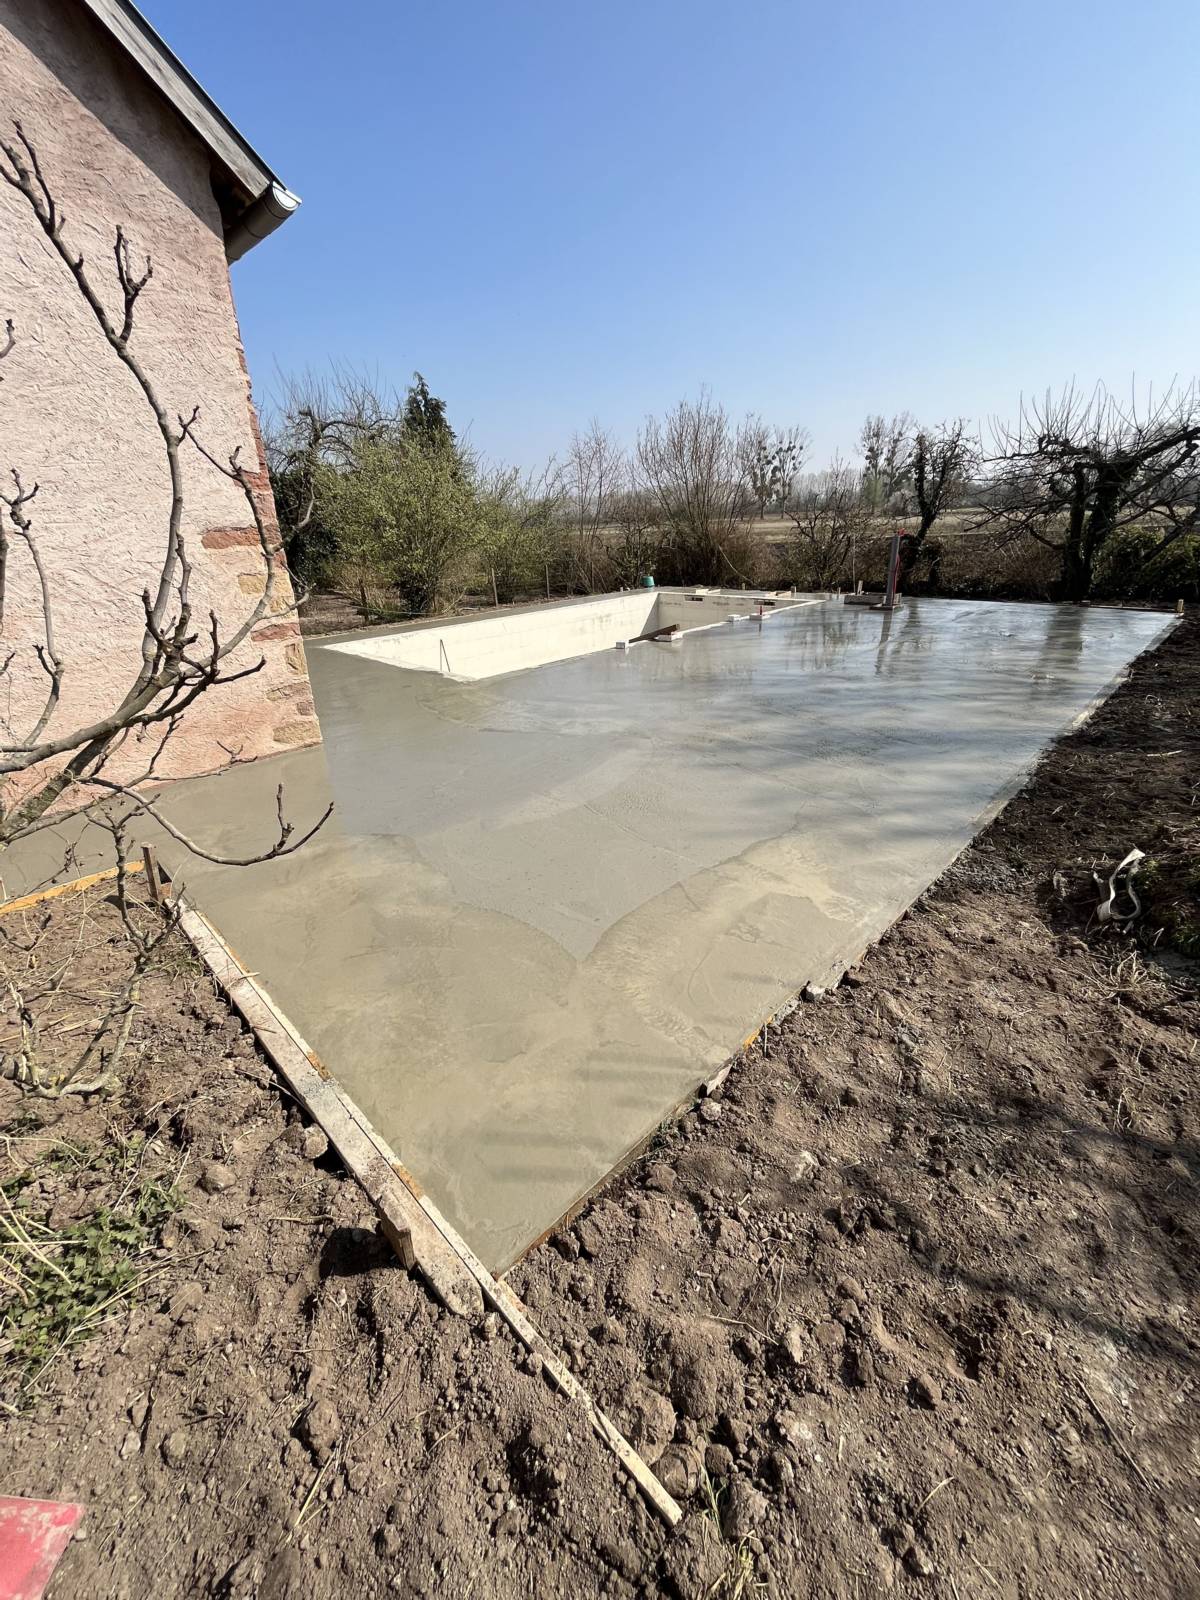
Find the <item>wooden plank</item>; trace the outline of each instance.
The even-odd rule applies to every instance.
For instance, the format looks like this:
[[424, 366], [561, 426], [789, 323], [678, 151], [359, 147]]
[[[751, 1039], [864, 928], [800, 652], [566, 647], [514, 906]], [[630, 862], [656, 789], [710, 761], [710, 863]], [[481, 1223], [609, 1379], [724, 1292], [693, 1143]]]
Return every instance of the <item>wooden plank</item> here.
[[596, 1435], [612, 1449], [653, 1509], [673, 1528], [682, 1518], [682, 1509], [616, 1427], [586, 1391], [531, 1322], [521, 1300], [503, 1279], [495, 1279], [428, 1196], [421, 1194], [419, 1204], [475, 1276], [486, 1302], [501, 1316], [524, 1345], [538, 1355], [549, 1380], [570, 1400], [581, 1405]]
[[679, 631], [679, 624], [671, 624], [666, 626], [649, 630], [628, 640], [629, 644], [640, 642], [649, 642], [672, 636]]
[[446, 1308], [474, 1320], [482, 1313], [483, 1301], [477, 1282], [425, 1214], [389, 1160], [391, 1153], [367, 1120], [332, 1079], [316, 1055], [280, 1013], [205, 917], [186, 899], [179, 900], [179, 924], [231, 1002], [255, 1032], [280, 1075], [314, 1122], [325, 1132], [345, 1166], [375, 1206], [383, 1231], [406, 1266], [417, 1270]]
[[[67, 893], [84, 891], [100, 883], [115, 879], [118, 869], [114, 867], [62, 884], [58, 884], [51, 887], [19, 898], [0, 905], [0, 915], [25, 909]], [[143, 870], [142, 862], [128, 863], [126, 870], [131, 873]]]

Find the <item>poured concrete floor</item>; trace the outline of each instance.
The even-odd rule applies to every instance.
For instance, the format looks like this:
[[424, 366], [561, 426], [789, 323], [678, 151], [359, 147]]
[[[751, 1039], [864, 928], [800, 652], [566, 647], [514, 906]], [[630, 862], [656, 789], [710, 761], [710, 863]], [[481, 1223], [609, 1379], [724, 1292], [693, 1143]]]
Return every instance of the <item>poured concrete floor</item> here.
[[174, 789], [172, 814], [223, 850], [243, 848], [267, 832], [275, 782], [285, 779], [292, 810], [308, 811], [332, 789], [337, 818], [298, 856], [246, 870], [187, 867], [193, 895], [489, 1265], [506, 1266], [806, 981], [832, 981], [951, 860], [1041, 751], [1165, 628], [1160, 614], [910, 600], [892, 616], [830, 602], [694, 633], [680, 645], [646, 644], [479, 682], [456, 682], [309, 642], [309, 663], [326, 746]]

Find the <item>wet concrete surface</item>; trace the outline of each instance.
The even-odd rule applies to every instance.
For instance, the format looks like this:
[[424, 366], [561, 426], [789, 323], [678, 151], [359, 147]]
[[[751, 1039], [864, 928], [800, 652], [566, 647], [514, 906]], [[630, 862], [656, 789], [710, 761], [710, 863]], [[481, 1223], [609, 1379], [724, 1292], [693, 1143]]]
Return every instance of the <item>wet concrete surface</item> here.
[[326, 745], [175, 788], [170, 814], [223, 852], [250, 848], [269, 834], [276, 782], [285, 781], [290, 809], [307, 816], [332, 793], [337, 816], [309, 846], [291, 858], [235, 871], [191, 863], [185, 873], [194, 897], [489, 1265], [506, 1266], [805, 982], [831, 982], [950, 861], [1054, 735], [1064, 730], [1167, 625], [1161, 614], [924, 600], [907, 602], [892, 616], [830, 602], [697, 632], [680, 645], [648, 644], [473, 683], [413, 672], [309, 642], [309, 663]]

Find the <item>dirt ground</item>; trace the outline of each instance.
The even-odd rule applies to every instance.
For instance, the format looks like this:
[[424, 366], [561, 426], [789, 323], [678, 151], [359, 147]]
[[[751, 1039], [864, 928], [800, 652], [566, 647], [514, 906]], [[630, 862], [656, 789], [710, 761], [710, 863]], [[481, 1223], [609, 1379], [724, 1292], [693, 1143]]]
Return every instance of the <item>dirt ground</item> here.
[[304, 637], [314, 637], [346, 631], [353, 631], [367, 626], [358, 603], [348, 595], [333, 590], [313, 590], [301, 604], [297, 613], [301, 632]]
[[[493, 1317], [478, 1330], [439, 1310], [376, 1236], [370, 1204], [340, 1171], [319, 1130], [305, 1124], [178, 935], [143, 991], [119, 1094], [47, 1101], [0, 1082], [2, 1375], [0, 1387], [0, 1493], [80, 1500], [89, 1511], [50, 1591], [51, 1597], [294, 1596], [589, 1593], [607, 1570], [597, 1549], [638, 1550], [657, 1539], [641, 1503], [631, 1504], [613, 1458], [557, 1399]], [[5, 970], [27, 966], [26, 947], [35, 944], [36, 974], [50, 984], [72, 956], [60, 987], [35, 1005], [46, 1060], [67, 1049], [80, 1015], [91, 1015], [129, 962], [123, 928], [110, 903], [91, 893], [0, 919]], [[13, 1218], [35, 1246], [82, 1280], [67, 1318], [31, 1342], [19, 1291], [39, 1288], [38, 1262], [13, 1242]], [[11, 1051], [17, 1030], [9, 1012], [4, 1047]]]
[[[380, 625], [365, 618], [357, 600], [345, 593], [331, 590], [313, 590], [301, 604], [298, 611], [300, 629], [303, 637], [314, 637], [360, 630]], [[464, 594], [459, 597], [456, 604], [441, 615], [455, 616], [494, 609], [491, 600], [481, 594]], [[397, 609], [394, 617], [388, 620], [404, 621], [403, 611]], [[539, 593], [528, 597], [534, 601], [540, 601], [546, 597]], [[399, 609], [402, 603], [397, 596], [396, 603]]]
[[[1197, 1071], [1200, 1066], [1200, 626], [1175, 632], [1083, 730], [1048, 754], [1030, 786], [835, 991], [800, 1004], [734, 1063], [721, 1090], [669, 1128], [583, 1215], [511, 1274], [533, 1317], [687, 1508], [668, 1536], [579, 1418], [493, 1321], [474, 1330], [438, 1311], [377, 1240], [367, 1204], [296, 1111], [180, 942], [172, 940], [141, 994], [116, 1094], [46, 1101], [0, 1081], [2, 1339], [0, 1492], [80, 1499], [90, 1508], [50, 1596], [702, 1596], [1156, 1597], [1200, 1595], [1200, 1427], [1197, 1420]], [[0, 918], [0, 956], [32, 1006], [47, 1059], [78, 1049], [78, 1024], [114, 986], [129, 955], [119, 918], [95, 893]], [[1096, 923], [1097, 885], [1134, 844], [1148, 853], [1137, 883], [1144, 912], [1123, 931]], [[36, 1253], [69, 1270], [70, 1294]]]

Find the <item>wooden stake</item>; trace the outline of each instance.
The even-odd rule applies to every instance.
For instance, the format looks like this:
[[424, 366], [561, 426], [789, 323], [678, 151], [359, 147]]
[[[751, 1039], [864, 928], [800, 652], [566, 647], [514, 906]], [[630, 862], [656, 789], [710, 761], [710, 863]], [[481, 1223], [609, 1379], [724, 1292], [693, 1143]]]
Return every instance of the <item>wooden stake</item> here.
[[629, 644], [646, 641], [655, 641], [672, 636], [679, 631], [679, 624], [671, 624], [666, 626], [655, 628], [633, 637], [626, 642]]
[[491, 580], [494, 604], [497, 608], [499, 605], [498, 594], [494, 567], [491, 570]]
[[164, 894], [157, 864], [155, 847], [147, 844], [142, 847], [143, 862], [150, 899], [155, 906], [160, 907], [164, 904]]

